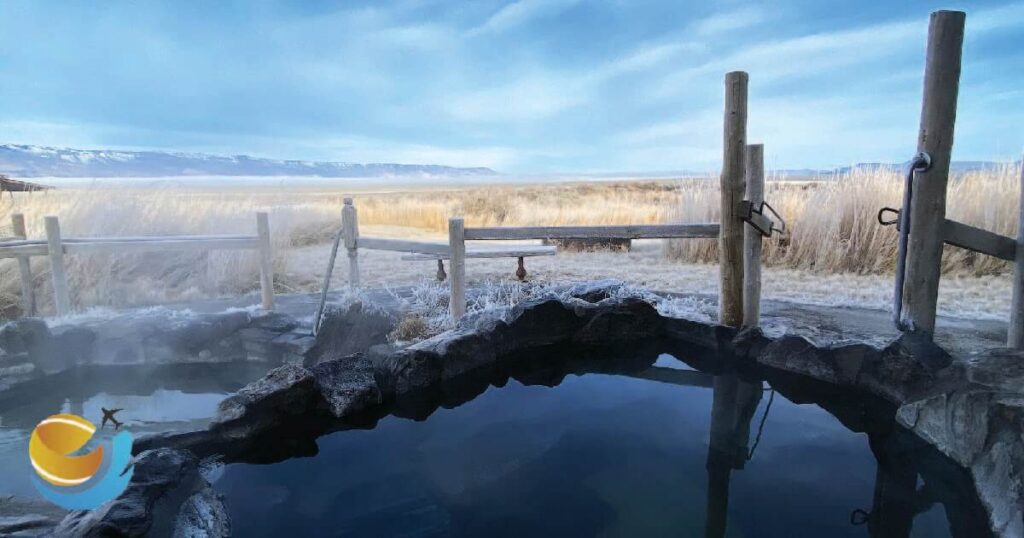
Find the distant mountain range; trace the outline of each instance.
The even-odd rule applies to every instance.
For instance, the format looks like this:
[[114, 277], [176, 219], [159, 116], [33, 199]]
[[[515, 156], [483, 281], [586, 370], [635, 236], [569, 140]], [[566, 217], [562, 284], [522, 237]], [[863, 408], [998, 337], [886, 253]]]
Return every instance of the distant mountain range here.
[[[792, 169], [773, 171], [775, 175], [786, 177], [816, 177], [847, 173], [858, 170], [871, 170], [881, 168], [892, 168], [904, 170], [910, 165], [910, 161], [902, 163], [863, 163], [831, 169]], [[978, 170], [990, 169], [1009, 164], [1004, 162], [986, 161], [952, 161], [950, 168], [951, 172], [960, 173]]]
[[499, 175], [493, 169], [480, 167], [465, 168], [436, 165], [422, 165], [383, 163], [360, 164], [356, 163], [263, 159], [246, 156], [225, 156], [147, 151], [85, 150], [24, 145], [0, 144], [0, 173], [13, 178], [61, 177], [70, 178], [116, 177], [232, 176], [293, 176], [339, 178], [394, 177], [458, 177]]

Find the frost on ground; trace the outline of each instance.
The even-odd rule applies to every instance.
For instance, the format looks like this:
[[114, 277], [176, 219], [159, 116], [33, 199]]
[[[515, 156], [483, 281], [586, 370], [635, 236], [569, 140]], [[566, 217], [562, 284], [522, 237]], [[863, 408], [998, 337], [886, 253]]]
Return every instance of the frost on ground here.
[[[631, 252], [561, 252], [556, 256], [527, 258], [528, 281], [556, 285], [572, 282], [614, 279], [633, 287], [667, 293], [718, 295], [718, 266], [714, 264], [686, 264], [663, 257], [661, 241], [635, 241]], [[821, 306], [843, 306], [887, 310], [891, 308], [893, 289], [893, 275], [826, 274], [765, 266], [763, 273], [763, 299]], [[946, 316], [969, 319], [1008, 320], [1011, 291], [1010, 275], [966, 276], [947, 275], [942, 278], [939, 299], [939, 314]], [[432, 279], [436, 271], [435, 261], [404, 261], [400, 253], [361, 249], [359, 253], [361, 282], [364, 287], [398, 287]], [[285, 271], [287, 280], [294, 283], [298, 289], [316, 290], [322, 278], [329, 251], [328, 246], [310, 246], [290, 251]], [[517, 263], [511, 258], [466, 260], [466, 273], [470, 288], [485, 283], [503, 283], [510, 286], [504, 295], [496, 296], [493, 300], [511, 300], [521, 287], [513, 275]], [[408, 229], [366, 227], [363, 235], [442, 241], [440, 236], [410, 233]], [[342, 255], [335, 270], [335, 289], [343, 287], [346, 261]], [[442, 298], [424, 290], [416, 300], [425, 304], [443, 301], [447, 309], [447, 294]], [[695, 299], [679, 299], [681, 308], [694, 309], [687, 302]], [[708, 310], [714, 316], [715, 308]]]

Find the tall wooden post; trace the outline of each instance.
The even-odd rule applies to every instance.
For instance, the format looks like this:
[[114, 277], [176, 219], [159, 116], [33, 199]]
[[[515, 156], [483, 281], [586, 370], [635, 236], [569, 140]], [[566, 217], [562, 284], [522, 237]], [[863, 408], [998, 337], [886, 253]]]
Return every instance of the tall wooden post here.
[[359, 235], [357, 211], [353, 204], [353, 200], [350, 196], [343, 199], [342, 218], [342, 224], [344, 245], [346, 249], [349, 262], [349, 275], [348, 280], [351, 287], [356, 289], [360, 284], [360, 280], [358, 258], [358, 237]]
[[261, 296], [262, 308], [269, 311], [274, 309], [273, 274], [273, 260], [268, 212], [259, 212], [256, 214], [257, 220], [257, 232], [259, 249]]
[[1024, 160], [1022, 160], [1021, 171], [1021, 188], [1015, 265], [1014, 267], [1012, 301], [1011, 306], [1007, 346], [1011, 348], [1020, 349], [1024, 348]]
[[[31, 316], [35, 315], [35, 300], [33, 287], [30, 257], [25, 255], [21, 255], [17, 256], [21, 286], [22, 308], [22, 313], [26, 316]], [[12, 221], [13, 235], [21, 239], [27, 239], [27, 231], [25, 223], [24, 215], [20, 213], [16, 213], [11, 216]]]
[[60, 316], [67, 315], [71, 310], [68, 284], [65, 267], [60, 227], [58, 217], [54, 216], [46, 216], [44, 220], [47, 239], [48, 253], [51, 269], [52, 280], [54, 291], [54, 299], [56, 314]]
[[934, 333], [941, 261], [943, 249], [943, 224], [945, 220], [947, 187], [954, 133], [965, 21], [965, 13], [955, 11], [938, 11], [931, 14], [928, 39], [922, 109], [917, 150], [931, 155], [931, 166], [927, 171], [917, 172], [914, 183], [910, 215], [911, 221], [907, 255], [906, 283], [904, 287], [904, 299], [911, 329]]
[[720, 262], [719, 321], [725, 326], [740, 327], [743, 322], [743, 237], [744, 222], [740, 220], [739, 207], [744, 194], [748, 75], [744, 72], [729, 72], [725, 79], [724, 142], [723, 155], [723, 166], [720, 180], [721, 198], [721, 222], [719, 242]]
[[465, 242], [465, 233], [464, 222], [462, 218], [449, 218], [449, 227], [450, 269], [450, 313], [453, 319], [458, 320], [465, 314], [466, 308]]
[[[744, 248], [743, 325], [747, 327], [759, 327], [761, 289], [762, 241], [762, 235], [751, 226], [744, 226]], [[760, 205], [764, 200], [764, 180], [763, 145], [759, 144], [746, 145], [745, 163], [746, 183], [746, 199], [754, 205]]]

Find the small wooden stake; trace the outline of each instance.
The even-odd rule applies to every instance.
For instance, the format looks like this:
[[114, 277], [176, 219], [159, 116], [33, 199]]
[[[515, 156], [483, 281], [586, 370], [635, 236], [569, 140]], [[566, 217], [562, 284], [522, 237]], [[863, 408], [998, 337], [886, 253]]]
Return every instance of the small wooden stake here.
[[[29, 256], [21, 255], [17, 257], [18, 262], [21, 287], [22, 305], [22, 313], [26, 316], [35, 316], [35, 300], [33, 287], [31, 265]], [[14, 236], [23, 239], [27, 239], [27, 232], [23, 213], [12, 214], [12, 225]]]
[[[762, 235], [751, 226], [745, 225], [744, 230], [744, 253], [743, 326], [748, 327], [759, 327], [761, 289]], [[754, 144], [746, 146], [746, 199], [757, 207], [764, 201], [764, 181], [763, 144]]]
[[1020, 204], [1013, 281], [1013, 288], [1007, 346], [1016, 349], [1024, 349], [1024, 162], [1021, 164], [1021, 185]]
[[462, 218], [449, 218], [450, 275], [450, 313], [453, 319], [458, 320], [465, 314], [466, 307], [465, 242], [465, 233], [464, 222]]
[[934, 334], [943, 242], [943, 227], [945, 219], [946, 195], [954, 133], [965, 21], [965, 13], [956, 11], [937, 11], [931, 14], [928, 39], [923, 99], [918, 144], [918, 151], [931, 155], [931, 167], [926, 171], [918, 172], [914, 181], [910, 218], [911, 222], [907, 254], [906, 282], [904, 288], [904, 299], [911, 328]]
[[748, 75], [744, 72], [729, 72], [725, 79], [725, 99], [723, 165], [720, 181], [721, 197], [721, 222], [719, 241], [720, 267], [719, 322], [725, 326], [738, 327], [743, 324], [743, 248], [744, 224], [739, 215], [739, 207], [744, 194]]
[[259, 243], [261, 295], [263, 309], [270, 311], [274, 309], [273, 274], [273, 261], [269, 223], [269, 218], [267, 212], [257, 212], [257, 232]]
[[64, 255], [58, 216], [46, 216], [44, 220], [46, 232], [48, 249], [54, 293], [54, 299], [56, 314], [62, 316], [69, 314], [71, 309], [68, 285], [64, 261]]
[[358, 239], [359, 235], [357, 211], [353, 204], [353, 198], [347, 197], [343, 199], [342, 217], [343, 239], [349, 262], [349, 285], [353, 288], [358, 288], [360, 284], [360, 280], [358, 258]]

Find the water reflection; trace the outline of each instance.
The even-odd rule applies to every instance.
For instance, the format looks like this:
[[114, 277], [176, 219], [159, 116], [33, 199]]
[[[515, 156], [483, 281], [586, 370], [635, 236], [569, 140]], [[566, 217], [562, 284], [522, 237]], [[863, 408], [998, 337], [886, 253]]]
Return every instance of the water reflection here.
[[[868, 535], [873, 538], [904, 538], [913, 536], [915, 519], [941, 506], [950, 534], [955, 537], [990, 536], [985, 517], [968, 475], [921, 441], [901, 428], [884, 427], [868, 429], [869, 445], [876, 459], [873, 496], [870, 508], [851, 508], [850, 525], [866, 526]], [[705, 533], [706, 538], [720, 538], [727, 535], [727, 515], [729, 511], [729, 490], [733, 471], [743, 470], [746, 462], [754, 456], [757, 438], [751, 448], [752, 420], [764, 393], [761, 383], [742, 382], [736, 375], [717, 375], [712, 380], [713, 392], [707, 461], [707, 495]], [[765, 411], [765, 419], [771, 405], [770, 399]]]
[[[946, 458], [893, 424], [891, 406], [829, 386], [771, 372], [736, 370], [718, 356], [701, 357], [675, 350], [686, 362], [638, 346], [624, 350], [531, 352], [496, 367], [402, 398], [375, 413], [342, 423], [313, 421], [296, 430], [283, 429], [224, 458], [226, 462], [276, 463], [272, 465], [229, 464], [215, 485], [225, 495], [238, 532], [256, 537], [334, 529], [339, 535], [412, 536], [653, 536], [657, 535], [758, 536], [984, 537], [990, 534], [970, 477]], [[762, 437], [758, 430], [765, 413], [769, 412]], [[355, 427], [373, 429], [327, 434]]]

